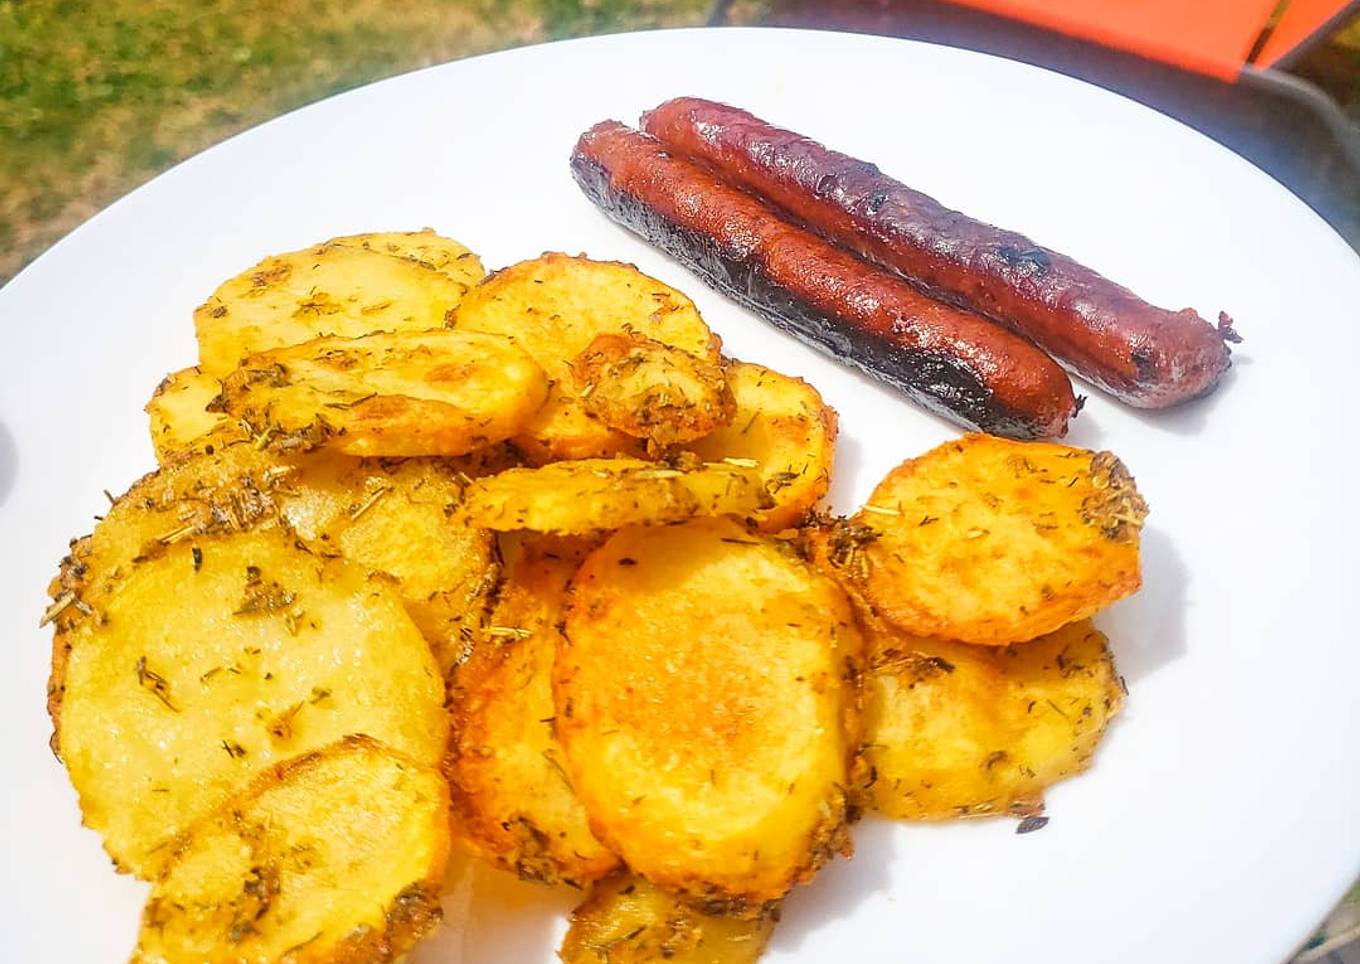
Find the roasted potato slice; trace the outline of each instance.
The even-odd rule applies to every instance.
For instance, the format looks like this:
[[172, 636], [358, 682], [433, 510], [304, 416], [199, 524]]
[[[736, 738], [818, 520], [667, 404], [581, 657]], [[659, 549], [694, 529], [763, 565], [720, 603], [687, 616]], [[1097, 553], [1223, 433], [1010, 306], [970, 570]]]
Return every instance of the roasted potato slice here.
[[429, 228], [420, 231], [408, 232], [378, 232], [337, 237], [326, 243], [333, 245], [358, 248], [400, 258], [444, 275], [461, 285], [465, 291], [481, 281], [486, 272], [478, 256], [459, 242], [439, 235]]
[[798, 524], [828, 491], [838, 429], [837, 413], [823, 401], [816, 389], [806, 382], [748, 362], [732, 361], [726, 365], [726, 376], [737, 406], [731, 422], [689, 446], [704, 459], [748, 459], [756, 462], [765, 485], [774, 502], [773, 507], [757, 513], [754, 518], [761, 530], [773, 533]]
[[676, 526], [624, 528], [588, 557], [573, 582], [554, 677], [557, 734], [566, 752], [569, 775], [597, 836], [639, 874], [714, 910], [753, 917], [812, 874], [837, 852], [848, 853], [847, 762], [859, 743], [854, 680], [860, 670], [862, 641], [849, 602], [840, 588], [792, 554], [725, 519], [696, 519]]
[[474, 332], [444, 331], [380, 333], [354, 338], [329, 337], [253, 355], [224, 379], [222, 393], [212, 406], [246, 422], [254, 433], [277, 449], [325, 447], [360, 456], [462, 455], [504, 440], [525, 427], [546, 398], [547, 380], [543, 370], [510, 338]]
[[516, 468], [472, 482], [464, 494], [463, 517], [470, 525], [500, 531], [528, 530], [564, 534], [580, 534], [637, 524], [666, 523], [703, 515], [748, 515], [769, 501], [755, 471], [738, 465], [693, 463], [693, 468], [629, 459], [587, 459], [554, 463], [538, 468]]
[[621, 875], [596, 884], [589, 898], [573, 912], [559, 955], [564, 964], [753, 964], [759, 960], [777, 919], [772, 912], [751, 919], [705, 914], [642, 879], [631, 875]]
[[365, 736], [351, 736], [336, 744], [267, 768], [246, 790], [197, 823], [169, 847], [169, 862], [152, 886], [132, 960], [137, 964], [263, 961], [312, 962], [388, 961], [400, 957], [441, 920], [438, 892], [448, 855], [447, 790], [438, 772]]
[[492, 532], [463, 525], [455, 516], [467, 478], [468, 460], [425, 459], [375, 460], [317, 453], [291, 461], [296, 470], [278, 482], [273, 495], [283, 519], [315, 553], [337, 553], [368, 571], [391, 575], [407, 611], [428, 641], [443, 675], [447, 675], [466, 652], [484, 623], [500, 571]]
[[466, 662], [458, 667], [451, 689], [452, 733], [446, 768], [452, 790], [454, 833], [472, 852], [525, 879], [582, 886], [615, 870], [619, 860], [590, 833], [586, 814], [567, 780], [561, 749], [555, 737], [551, 678], [567, 584], [591, 544], [584, 541], [531, 535], [511, 563], [490, 625]]
[[886, 476], [854, 520], [876, 534], [863, 551], [868, 566], [863, 589], [878, 613], [905, 633], [1001, 646], [1031, 639], [1089, 615], [1140, 588], [1139, 533], [1147, 508], [1126, 468], [1114, 455], [1047, 443], [1019, 442], [973, 433], [905, 462]]
[[610, 427], [663, 449], [705, 436], [732, 420], [736, 405], [720, 364], [637, 334], [606, 333], [597, 336], [571, 363], [576, 392], [586, 409]]
[[448, 723], [443, 707], [444, 686], [428, 647], [388, 583], [340, 560], [325, 560], [301, 549], [282, 528], [178, 541], [103, 578], [116, 586], [97, 597], [88, 614], [70, 625], [64, 691], [56, 716], [61, 752], [80, 800], [86, 824], [101, 834], [108, 852], [121, 867], [143, 877], [153, 876], [164, 862], [170, 838], [239, 789], [263, 767], [357, 732], [365, 732], [428, 765], [437, 766], [445, 751]]
[[522, 262], [493, 273], [462, 300], [452, 322], [455, 328], [515, 336], [554, 382], [548, 402], [516, 442], [537, 465], [557, 460], [642, 454], [642, 445], [635, 439], [608, 427], [584, 407], [576, 392], [569, 365], [599, 334], [635, 333], [715, 363], [719, 360], [719, 341], [703, 321], [692, 301], [680, 292], [626, 264], [548, 253], [539, 258]]
[[249, 445], [231, 445], [221, 450], [180, 458], [139, 481], [113, 504], [91, 538], [77, 543], [50, 592], [65, 605], [53, 618], [57, 628], [51, 695], [59, 701], [67, 637], [62, 630], [81, 606], [97, 605], [98, 590], [111, 574], [122, 572], [136, 557], [153, 555], [173, 543], [213, 534], [286, 524], [313, 551], [322, 556], [340, 555], [369, 572], [390, 575], [409, 614], [421, 629], [445, 674], [459, 660], [486, 616], [499, 567], [491, 533], [467, 527], [453, 516], [468, 477], [511, 464], [505, 450], [490, 449], [461, 459], [366, 460], [328, 452], [276, 455]]
[[1122, 705], [1123, 690], [1104, 636], [1085, 619], [1032, 641], [1007, 647], [981, 646], [901, 635], [881, 625], [868, 631], [870, 661], [864, 684], [865, 744], [863, 755], [868, 767], [862, 791], [865, 804], [890, 816], [923, 821], [1000, 814], [1026, 815], [1042, 811], [1043, 791], [1056, 781], [1086, 769], [1106, 727]]
[[219, 412], [209, 411], [208, 406], [221, 392], [220, 380], [194, 367], [172, 373], [161, 382], [145, 408], [150, 420], [151, 439], [158, 462], [162, 464], [192, 452], [229, 445], [251, 440], [251, 433], [247, 427]]
[[[407, 258], [364, 249], [361, 235], [268, 258], [222, 284], [194, 314], [202, 372], [224, 378], [245, 356], [330, 335], [353, 337], [376, 331], [419, 331], [443, 327], [467, 289], [467, 280], [452, 277]], [[463, 267], [480, 277], [480, 265], [465, 262]]]

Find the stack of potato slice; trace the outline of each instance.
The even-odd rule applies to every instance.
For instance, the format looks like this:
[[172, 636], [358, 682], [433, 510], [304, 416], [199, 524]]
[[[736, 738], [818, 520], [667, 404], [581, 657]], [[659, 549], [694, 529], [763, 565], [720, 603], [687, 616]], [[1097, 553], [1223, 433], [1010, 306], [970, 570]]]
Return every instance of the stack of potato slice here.
[[385, 960], [399, 957], [439, 921], [438, 888], [450, 844], [526, 879], [593, 888], [562, 946], [563, 960], [739, 964], [759, 957], [787, 892], [851, 846], [849, 824], [864, 807], [915, 820], [1040, 810], [1045, 786], [1084, 767], [1122, 698], [1107, 646], [1088, 617], [1138, 586], [1137, 536], [1145, 509], [1123, 467], [1109, 454], [970, 436], [903, 464], [852, 519], [816, 516], [834, 461], [837, 415], [805, 381], [720, 355], [720, 343], [687, 297], [630, 266], [550, 253], [488, 275], [463, 245], [427, 232], [355, 235], [268, 259], [223, 284], [195, 314], [199, 364], [168, 376], [147, 405], [159, 467], [117, 499], [91, 535], [74, 542], [53, 586], [52, 744], [67, 765], [86, 819], [120, 868], [153, 881], [136, 960]]

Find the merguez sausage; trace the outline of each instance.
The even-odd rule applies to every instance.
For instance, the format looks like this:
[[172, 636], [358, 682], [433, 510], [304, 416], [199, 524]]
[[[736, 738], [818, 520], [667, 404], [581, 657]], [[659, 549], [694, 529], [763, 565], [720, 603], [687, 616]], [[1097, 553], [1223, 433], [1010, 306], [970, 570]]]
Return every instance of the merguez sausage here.
[[1003, 323], [1050, 353], [1070, 370], [1137, 408], [1165, 408], [1210, 392], [1231, 363], [1227, 341], [1240, 341], [1223, 313], [1217, 329], [1190, 309], [1174, 312], [1147, 304], [1132, 292], [1062, 254], [1040, 246], [1024, 236], [974, 220], [882, 174], [876, 166], [828, 149], [803, 135], [771, 126], [743, 110], [696, 98], [678, 98], [642, 116], [644, 128], [674, 152], [704, 164], [725, 182], [748, 189], [829, 239], [917, 283], [929, 292]]
[[613, 218], [685, 263], [710, 285], [744, 303], [801, 340], [899, 388], [923, 406], [967, 426], [1022, 439], [1061, 437], [1079, 407], [1065, 373], [1049, 358], [1024, 340], [976, 316], [926, 297], [895, 276], [867, 264], [803, 228], [789, 223], [759, 201], [666, 150], [654, 138], [613, 121], [599, 124], [582, 135], [571, 158], [572, 175], [587, 196]]

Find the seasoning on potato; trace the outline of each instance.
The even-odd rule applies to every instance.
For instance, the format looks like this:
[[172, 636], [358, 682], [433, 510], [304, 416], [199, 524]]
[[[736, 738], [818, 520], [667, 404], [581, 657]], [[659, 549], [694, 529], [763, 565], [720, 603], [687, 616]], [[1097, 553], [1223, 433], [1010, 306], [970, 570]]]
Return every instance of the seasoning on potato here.
[[[451, 239], [389, 241], [390, 235], [377, 234], [336, 239], [298, 251], [271, 256], [222, 284], [193, 314], [203, 373], [223, 378], [248, 355], [332, 335], [352, 337], [376, 331], [420, 331], [442, 328], [468, 289], [485, 274], [477, 257]], [[405, 256], [423, 246], [450, 252], [450, 261], [435, 255], [435, 262]], [[399, 245], [394, 255], [383, 251], [390, 242]]]
[[758, 916], [837, 853], [848, 852], [848, 765], [858, 745], [857, 699], [849, 685], [861, 672], [862, 642], [848, 599], [834, 583], [792, 555], [727, 519], [695, 519], [680, 525], [621, 529], [587, 558], [573, 582], [554, 674], [557, 735], [564, 746], [569, 776], [599, 838], [641, 876], [708, 906], [746, 917]]
[[538, 468], [517, 468], [475, 481], [466, 490], [462, 512], [468, 524], [498, 531], [528, 530], [564, 534], [582, 534], [634, 525], [676, 522], [696, 516], [748, 515], [771, 503], [757, 475], [747, 464], [701, 463], [695, 457], [670, 464], [618, 458], [565, 461]]
[[69, 632], [63, 695], [54, 709], [60, 750], [79, 797], [85, 823], [102, 835], [107, 851], [122, 868], [145, 878], [160, 872], [173, 836], [229, 797], [262, 768], [354, 733], [366, 733], [430, 766], [439, 764], [447, 738], [443, 682], [427, 645], [389, 584], [337, 559], [328, 561], [303, 551], [280, 529], [180, 540], [133, 564], [125, 573], [97, 576], [117, 582]]
[[464, 455], [507, 439], [523, 429], [546, 399], [548, 384], [544, 372], [511, 338], [468, 331], [376, 333], [353, 338], [328, 337], [253, 355], [223, 379], [222, 392], [210, 407], [246, 422], [260, 441], [283, 451], [322, 447], [362, 456]]
[[734, 360], [725, 366], [725, 373], [737, 408], [732, 421], [691, 444], [691, 449], [707, 460], [738, 459], [754, 462], [773, 504], [752, 516], [761, 531], [774, 532], [800, 524], [829, 490], [838, 426], [837, 414], [810, 384], [756, 364]]
[[633, 437], [646, 440], [652, 448], [663, 452], [672, 446], [702, 438], [731, 421], [736, 406], [721, 365], [635, 333], [624, 334], [607, 333], [596, 336], [585, 349], [572, 360], [571, 369], [577, 393], [585, 408], [608, 426]]
[[1025, 816], [1043, 811], [1043, 790], [1059, 780], [1086, 769], [1108, 723], [1122, 706], [1123, 694], [1104, 635], [1084, 619], [1034, 640], [1005, 647], [983, 646], [905, 636], [880, 625], [868, 632], [870, 651], [864, 689], [866, 771], [861, 790], [867, 805], [886, 815], [912, 820], [936, 820], [1004, 814]]
[[134, 964], [174, 964], [189, 961], [390, 961], [435, 929], [441, 918], [438, 893], [448, 855], [447, 790], [437, 771], [364, 736], [354, 736], [266, 769], [240, 794], [192, 826], [168, 847], [168, 863], [153, 883], [133, 958]]
[[1032, 639], [1088, 616], [1140, 588], [1139, 533], [1148, 509], [1127, 470], [1115, 456], [1051, 443], [1025, 443], [972, 433], [903, 463], [880, 483], [854, 520], [874, 534], [865, 547], [864, 593], [884, 618], [903, 632], [1001, 646]]
[[585, 540], [528, 534], [513, 546], [493, 617], [453, 679], [450, 701], [453, 729], [445, 768], [452, 791], [454, 836], [468, 849], [525, 879], [582, 886], [619, 868], [618, 858], [595, 838], [565, 772], [562, 750], [556, 738], [551, 676], [560, 636], [559, 626], [569, 581], [593, 543]]
[[625, 263], [596, 261], [553, 252], [522, 262], [495, 272], [463, 298], [453, 318], [454, 329], [490, 332], [515, 337], [547, 373], [553, 384], [548, 402], [516, 441], [530, 460], [540, 465], [559, 460], [644, 454], [640, 440], [610, 427], [585, 408], [573, 380], [569, 364], [600, 334], [637, 334], [717, 364], [720, 344], [687, 296]]
[[807, 381], [720, 355], [720, 343], [687, 296], [629, 265], [549, 253], [484, 276], [480, 260], [458, 242], [428, 231], [354, 234], [267, 260], [223, 284], [194, 315], [201, 362], [165, 377], [146, 406], [158, 468], [115, 497], [90, 535], [73, 541], [50, 587], [52, 748], [65, 763], [85, 818], [119, 868], [151, 881], [135, 962], [399, 960], [440, 921], [438, 890], [450, 844], [523, 879], [590, 889], [560, 947], [565, 964], [754, 964], [790, 890], [851, 849], [850, 825], [864, 809], [911, 821], [1038, 813], [1048, 785], [1085, 769], [1124, 696], [1107, 642], [1088, 617], [1138, 587], [1143, 498], [1112, 454], [969, 435], [901, 464], [850, 519], [825, 514], [839, 428], [837, 413]]
[[776, 915], [772, 912], [750, 919], [704, 913], [639, 877], [622, 874], [596, 884], [587, 900], [574, 910], [559, 955], [564, 964], [754, 964], [761, 956], [775, 924]]

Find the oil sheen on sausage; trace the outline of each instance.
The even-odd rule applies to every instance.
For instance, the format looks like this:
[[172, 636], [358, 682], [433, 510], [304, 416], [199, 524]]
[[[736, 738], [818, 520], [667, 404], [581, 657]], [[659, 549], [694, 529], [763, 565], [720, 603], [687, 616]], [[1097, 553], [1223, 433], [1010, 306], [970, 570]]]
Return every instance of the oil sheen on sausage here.
[[570, 161], [573, 175], [585, 194], [611, 217], [682, 261], [713, 287], [750, 306], [781, 329], [899, 389], [925, 407], [966, 426], [1018, 438], [1060, 438], [1079, 407], [1065, 373], [1052, 360], [1023, 339], [975, 315], [922, 295], [909, 285], [783, 218], [765, 204], [664, 149], [654, 138], [610, 120], [582, 134]]
[[1239, 341], [1226, 314], [1220, 314], [1217, 329], [1189, 308], [1175, 312], [1149, 305], [1132, 292], [1062, 254], [1040, 246], [1024, 236], [967, 217], [881, 173], [876, 166], [832, 150], [800, 134], [774, 127], [743, 110], [698, 98], [678, 98], [643, 115], [643, 127], [675, 153], [700, 162], [725, 181], [753, 192], [819, 233], [945, 299], [1005, 324], [1053, 355], [1070, 370], [1136, 408], [1166, 408], [1210, 392], [1231, 363], [1227, 341]]

